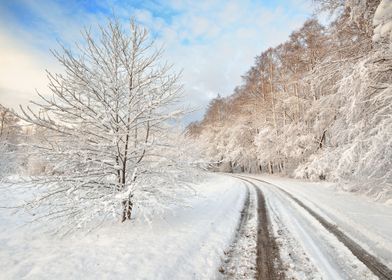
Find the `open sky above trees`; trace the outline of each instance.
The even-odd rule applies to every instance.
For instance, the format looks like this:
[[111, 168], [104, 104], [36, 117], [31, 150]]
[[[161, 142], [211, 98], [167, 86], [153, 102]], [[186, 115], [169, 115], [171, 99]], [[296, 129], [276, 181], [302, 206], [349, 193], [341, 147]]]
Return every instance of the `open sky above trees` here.
[[185, 87], [185, 104], [200, 110], [188, 116], [184, 123], [200, 118], [208, 101], [219, 93], [222, 96], [230, 95], [241, 80], [241, 76], [247, 71], [254, 61], [254, 57], [262, 50], [284, 41], [292, 31], [299, 28], [312, 12], [311, 0], [257, 1], [248, 0], [240, 1], [186, 1], [171, 0], [167, 1], [51, 1], [5, 0], [0, 3], [0, 62], [2, 66], [0, 70], [0, 99], [3, 105], [14, 108], [36, 97], [35, 88], [43, 93], [47, 93], [45, 69], [52, 71], [61, 71], [57, 63], [48, 50], [58, 48], [58, 42], [72, 48], [75, 41], [80, 41], [80, 30], [84, 27], [95, 28], [97, 23], [104, 23], [106, 19], [114, 14], [123, 22], [133, 16], [140, 23], [149, 28], [159, 43], [165, 46], [165, 59], [184, 71], [182, 81]]

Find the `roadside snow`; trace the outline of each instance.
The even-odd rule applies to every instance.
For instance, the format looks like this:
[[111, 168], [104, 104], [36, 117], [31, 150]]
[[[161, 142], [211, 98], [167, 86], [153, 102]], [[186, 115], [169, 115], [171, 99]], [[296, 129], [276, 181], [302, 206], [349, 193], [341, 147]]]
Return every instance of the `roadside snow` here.
[[375, 28], [374, 30], [373, 41], [375, 42], [379, 41], [383, 38], [386, 38], [390, 40], [388, 41], [392, 41], [392, 1], [390, 0], [382, 0], [379, 5], [375, 13], [373, 20], [373, 24]]
[[[150, 225], [138, 219], [126, 224], [114, 223], [106, 223], [92, 233], [77, 232], [62, 239], [44, 232], [37, 224], [21, 226], [26, 220], [24, 215], [10, 215], [9, 210], [0, 209], [0, 265], [3, 279], [142, 279], [212, 279], [220, 276], [218, 271], [224, 251], [232, 242], [246, 195], [246, 188], [237, 180], [225, 176], [209, 175], [207, 181], [195, 187], [200, 195], [190, 198], [189, 207], [172, 206], [172, 211], [165, 213], [162, 219], [153, 219]], [[13, 193], [2, 193], [0, 204], [5, 204], [15, 198]]]

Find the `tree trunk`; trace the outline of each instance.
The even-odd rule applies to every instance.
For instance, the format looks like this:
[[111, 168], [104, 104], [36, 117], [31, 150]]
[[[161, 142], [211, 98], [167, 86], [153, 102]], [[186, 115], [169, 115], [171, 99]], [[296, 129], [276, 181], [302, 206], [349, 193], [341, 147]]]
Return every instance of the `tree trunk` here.
[[132, 211], [133, 207], [133, 202], [131, 200], [133, 196], [134, 195], [130, 195], [128, 199], [123, 200], [122, 205], [123, 203], [123, 209], [122, 222], [127, 221], [125, 220], [130, 220], [131, 218]]
[[269, 168], [269, 173], [272, 174], [273, 174], [273, 165], [271, 161], [270, 161], [268, 166]]

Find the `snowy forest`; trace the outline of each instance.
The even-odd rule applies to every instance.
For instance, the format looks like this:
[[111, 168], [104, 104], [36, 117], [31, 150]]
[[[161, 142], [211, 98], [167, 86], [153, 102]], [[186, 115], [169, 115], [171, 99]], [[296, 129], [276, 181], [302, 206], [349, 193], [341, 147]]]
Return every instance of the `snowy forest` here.
[[390, 18], [392, 13], [389, 1], [317, 1], [318, 11], [337, 16], [328, 26], [324, 26], [315, 18], [308, 19], [302, 27], [291, 34], [289, 40], [266, 50], [256, 57], [254, 64], [243, 77], [243, 83], [236, 88], [231, 96], [224, 98], [218, 96], [210, 102], [203, 120], [190, 124], [187, 132], [190, 137], [197, 139], [204, 149], [206, 158], [216, 170], [258, 173], [278, 173], [305, 179], [355, 182], [355, 187], [371, 195], [382, 196], [391, 192], [392, 180], [392, 59]]

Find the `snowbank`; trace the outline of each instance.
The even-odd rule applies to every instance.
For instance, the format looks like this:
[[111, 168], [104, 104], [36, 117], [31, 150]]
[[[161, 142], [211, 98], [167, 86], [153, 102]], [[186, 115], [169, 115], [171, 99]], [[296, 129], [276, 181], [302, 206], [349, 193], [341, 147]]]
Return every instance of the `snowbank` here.
[[384, 38], [390, 41], [391, 43], [392, 39], [392, 1], [390, 0], [382, 0], [379, 5], [375, 13], [373, 20], [373, 24], [375, 28], [374, 30], [373, 41], [376, 42], [380, 41]]
[[[245, 189], [236, 179], [215, 175], [196, 187], [200, 194], [190, 199], [189, 207], [181, 206], [173, 206], [170, 212], [165, 213], [162, 219], [153, 219], [150, 224], [137, 220], [123, 224], [116, 223], [103, 225], [91, 234], [79, 232], [61, 239], [45, 233], [36, 225], [19, 226], [23, 223], [23, 215], [10, 216], [8, 211], [0, 210], [0, 264], [3, 278], [10, 279], [122, 279], [211, 279], [217, 276], [224, 249], [228, 247], [232, 240], [239, 220], [245, 197]], [[8, 193], [0, 199], [10, 200], [13, 194]]]

